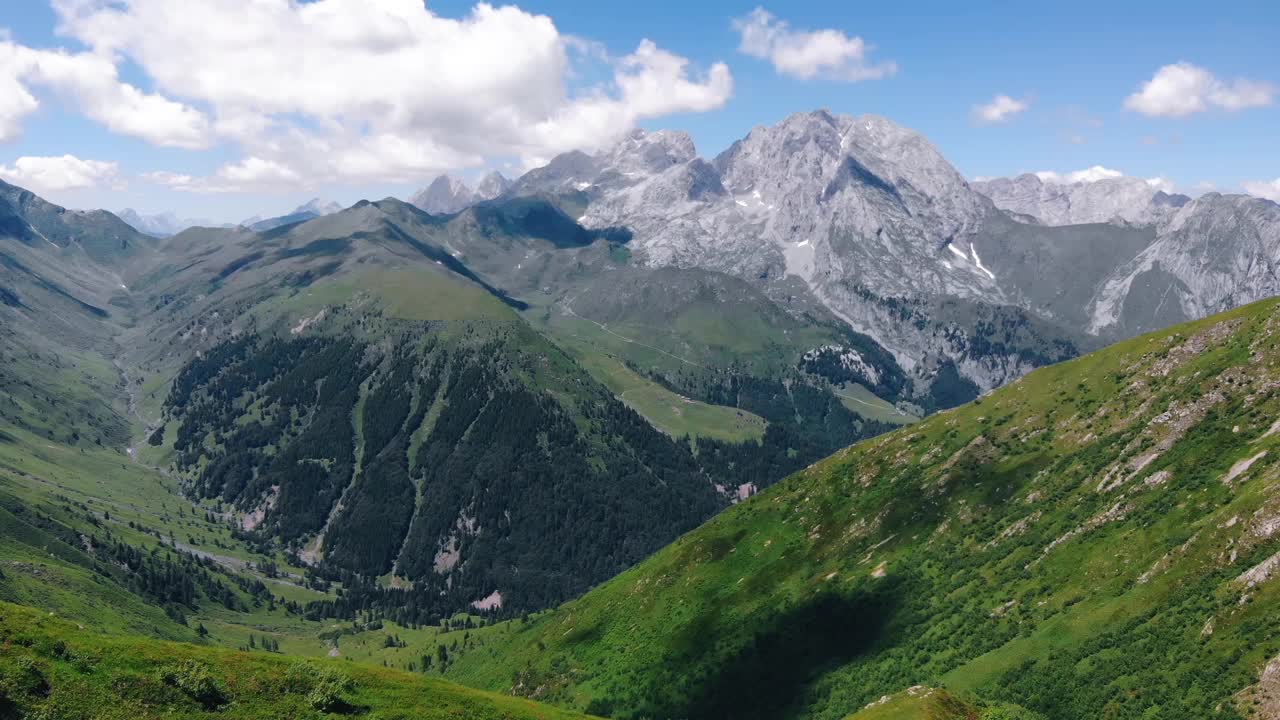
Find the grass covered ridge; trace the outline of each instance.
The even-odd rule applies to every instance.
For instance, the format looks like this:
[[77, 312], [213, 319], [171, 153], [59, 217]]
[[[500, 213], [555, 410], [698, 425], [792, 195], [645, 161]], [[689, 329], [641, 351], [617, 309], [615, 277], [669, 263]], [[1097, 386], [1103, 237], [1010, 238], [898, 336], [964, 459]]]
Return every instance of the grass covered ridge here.
[[341, 661], [289, 659], [162, 641], [108, 637], [29, 608], [0, 603], [0, 716], [65, 720], [127, 718], [312, 718], [342, 716], [357, 718], [466, 718], [478, 720], [559, 720], [584, 716], [516, 698], [505, 697], [399, 671], [363, 666]]
[[1052, 720], [1101, 717], [1186, 719], [1245, 717], [1233, 699], [1280, 651], [1280, 584], [1273, 579], [1280, 556], [1280, 317], [1275, 299], [1123, 343], [1074, 361], [1046, 368], [971, 404], [842, 451], [709, 521], [638, 566], [554, 611], [477, 632], [477, 646], [455, 659], [448, 676], [478, 686], [522, 694], [615, 717], [845, 717], [915, 684], [947, 688], [962, 696], [1021, 705]]

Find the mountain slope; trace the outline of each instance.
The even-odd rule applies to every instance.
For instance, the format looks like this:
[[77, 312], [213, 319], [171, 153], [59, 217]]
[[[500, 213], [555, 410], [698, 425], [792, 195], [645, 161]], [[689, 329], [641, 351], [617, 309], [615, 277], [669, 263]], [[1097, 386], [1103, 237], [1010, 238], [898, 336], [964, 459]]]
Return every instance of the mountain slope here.
[[843, 717], [882, 697], [918, 684], [939, 685], [1025, 706], [1049, 718], [1236, 717], [1232, 696], [1253, 683], [1280, 647], [1274, 621], [1280, 605], [1277, 485], [1280, 481], [1280, 302], [1270, 300], [1045, 368], [976, 402], [843, 451], [721, 514], [635, 568], [552, 613], [485, 633], [480, 647], [456, 660], [450, 675], [465, 681], [621, 717]]
[[[523, 197], [479, 206], [451, 218], [436, 218], [399, 201], [363, 202], [342, 212], [268, 230], [195, 228], [113, 259], [62, 262], [75, 249], [13, 241], [15, 256], [58, 275], [78, 296], [15, 263], [11, 313], [22, 320], [0, 377], [16, 402], [2, 418], [58, 443], [125, 446], [174, 472], [194, 499], [231, 505], [218, 510], [254, 548], [346, 585], [343, 602], [315, 599], [311, 617], [348, 617], [372, 604], [418, 624], [470, 607], [509, 613], [558, 603], [634, 563], [734, 500], [845, 444], [886, 427], [863, 419], [827, 388], [829, 380], [797, 366], [803, 352], [843, 338], [863, 349], [884, 384], [844, 371], [838, 382], [892, 386], [892, 363], [827, 319], [812, 329], [749, 293], [741, 314], [749, 323], [715, 331], [707, 322], [714, 306], [668, 310], [694, 321], [681, 336], [710, 349], [744, 326], [787, 335], [758, 375], [728, 370], [755, 350], [745, 345], [714, 356], [715, 369], [678, 387], [658, 369], [632, 368], [627, 351], [610, 356], [588, 341], [572, 350], [595, 377], [515, 314], [527, 306], [494, 283], [532, 294], [544, 282], [556, 282], [565, 294], [608, 278], [630, 277], [628, 295], [644, 285], [625, 260], [625, 237], [584, 229], [547, 201]], [[657, 431], [599, 383], [626, 372], [635, 404], [669, 434]], [[730, 280], [690, 271], [707, 288]], [[867, 406], [896, 413], [891, 404], [868, 394]], [[708, 427], [724, 420], [743, 424], [735, 433]], [[321, 382], [322, 393], [305, 393], [306, 378]], [[504, 431], [514, 421], [527, 432]]]
[[1250, 196], [1209, 193], [1182, 206], [1159, 227], [1157, 239], [1133, 259], [1117, 268], [1104, 282], [1091, 306], [1090, 328], [1095, 331], [1130, 334], [1160, 327], [1170, 322], [1199, 317], [1280, 292], [1280, 204]]
[[[215, 347], [178, 374], [165, 409], [177, 426], [176, 459], [199, 496], [222, 498], [246, 515], [246, 526], [303, 554], [322, 554], [329, 571], [350, 570], [371, 577], [390, 572], [413, 582], [423, 620], [493, 597], [486, 609], [546, 607], [624, 568], [711, 514], [723, 503], [686, 448], [655, 431], [587, 377], [580, 368], [484, 291], [422, 272], [352, 277], [345, 288], [324, 282], [311, 287], [317, 297], [288, 306], [277, 320], [260, 311], [256, 329]], [[432, 296], [455, 306], [444, 315], [432, 312]], [[405, 305], [394, 304], [397, 292], [414, 293]]]
[[[372, 603], [429, 624], [477, 602], [484, 610], [509, 612], [552, 605], [629, 566], [728, 503], [686, 445], [653, 429], [514, 313], [522, 303], [489, 286], [456, 257], [440, 221], [398, 201], [384, 201], [267, 233], [178, 237], [194, 259], [155, 271], [139, 288], [155, 305], [130, 361], [174, 382], [163, 410], [168, 431], [164, 442], [192, 494], [231, 503], [247, 531], [319, 566], [316, 571], [348, 585], [345, 601], [314, 611], [344, 617]], [[384, 588], [372, 579], [390, 572], [408, 589]]]

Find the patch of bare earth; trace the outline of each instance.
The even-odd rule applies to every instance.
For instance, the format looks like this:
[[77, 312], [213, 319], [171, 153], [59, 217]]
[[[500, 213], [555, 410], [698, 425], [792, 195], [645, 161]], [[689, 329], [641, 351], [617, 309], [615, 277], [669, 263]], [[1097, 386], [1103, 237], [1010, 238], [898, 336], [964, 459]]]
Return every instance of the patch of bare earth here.
[[1265, 450], [1251, 457], [1236, 462], [1222, 479], [1222, 482], [1230, 487], [1236, 479], [1243, 475], [1259, 460], [1263, 458], [1268, 454]]

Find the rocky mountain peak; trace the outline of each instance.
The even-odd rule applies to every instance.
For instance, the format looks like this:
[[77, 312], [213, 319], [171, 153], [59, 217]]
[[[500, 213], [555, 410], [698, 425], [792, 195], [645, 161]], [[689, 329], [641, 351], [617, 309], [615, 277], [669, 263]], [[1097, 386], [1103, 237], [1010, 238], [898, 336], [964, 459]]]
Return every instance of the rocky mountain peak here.
[[293, 214], [313, 213], [317, 216], [322, 216], [338, 212], [344, 209], [342, 205], [334, 201], [325, 200], [321, 198], [316, 197], [294, 209]]
[[437, 177], [430, 185], [416, 193], [410, 199], [410, 203], [430, 214], [451, 214], [459, 212], [477, 201], [475, 192], [463, 181], [446, 174]]
[[514, 183], [501, 173], [493, 170], [482, 178], [475, 191], [475, 195], [478, 200], [491, 200], [500, 196], [507, 192]]
[[[850, 180], [859, 185], [898, 195], [908, 192], [962, 200], [965, 214], [977, 209], [962, 177], [923, 136], [877, 115], [839, 116], [823, 110], [793, 114], [773, 127], [758, 127], [715, 160], [727, 189], [736, 193], [776, 192], [788, 187], [829, 197], [833, 182], [848, 186]], [[822, 187], [796, 187], [817, 181]]]
[[608, 151], [596, 157], [605, 170], [611, 170], [625, 177], [632, 178], [660, 173], [674, 166], [686, 163], [697, 157], [696, 149], [691, 137], [685, 132], [665, 130], [650, 132], [636, 128]]
[[567, 190], [584, 190], [589, 187], [600, 172], [600, 165], [595, 158], [581, 151], [575, 150], [555, 156], [547, 165], [530, 170], [514, 182], [511, 189], [518, 194], [533, 194], [541, 192], [559, 192]]

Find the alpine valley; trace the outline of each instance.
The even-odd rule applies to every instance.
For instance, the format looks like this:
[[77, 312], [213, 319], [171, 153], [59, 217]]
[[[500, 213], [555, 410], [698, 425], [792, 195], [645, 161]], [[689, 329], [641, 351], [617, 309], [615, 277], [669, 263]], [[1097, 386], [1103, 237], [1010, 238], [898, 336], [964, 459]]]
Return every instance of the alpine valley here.
[[1280, 329], [1280, 204], [1246, 195], [1172, 195], [1156, 180], [1025, 176], [968, 183], [923, 136], [874, 115], [847, 117], [816, 110], [753, 130], [714, 159], [700, 157], [686, 133], [634, 130], [603, 153], [567, 152], [513, 180], [493, 172], [475, 187], [444, 175], [415, 195], [339, 206], [319, 199], [277, 217], [212, 228], [179, 217], [68, 210], [0, 181], [0, 717], [577, 717], [579, 713], [620, 718], [1280, 718]]

